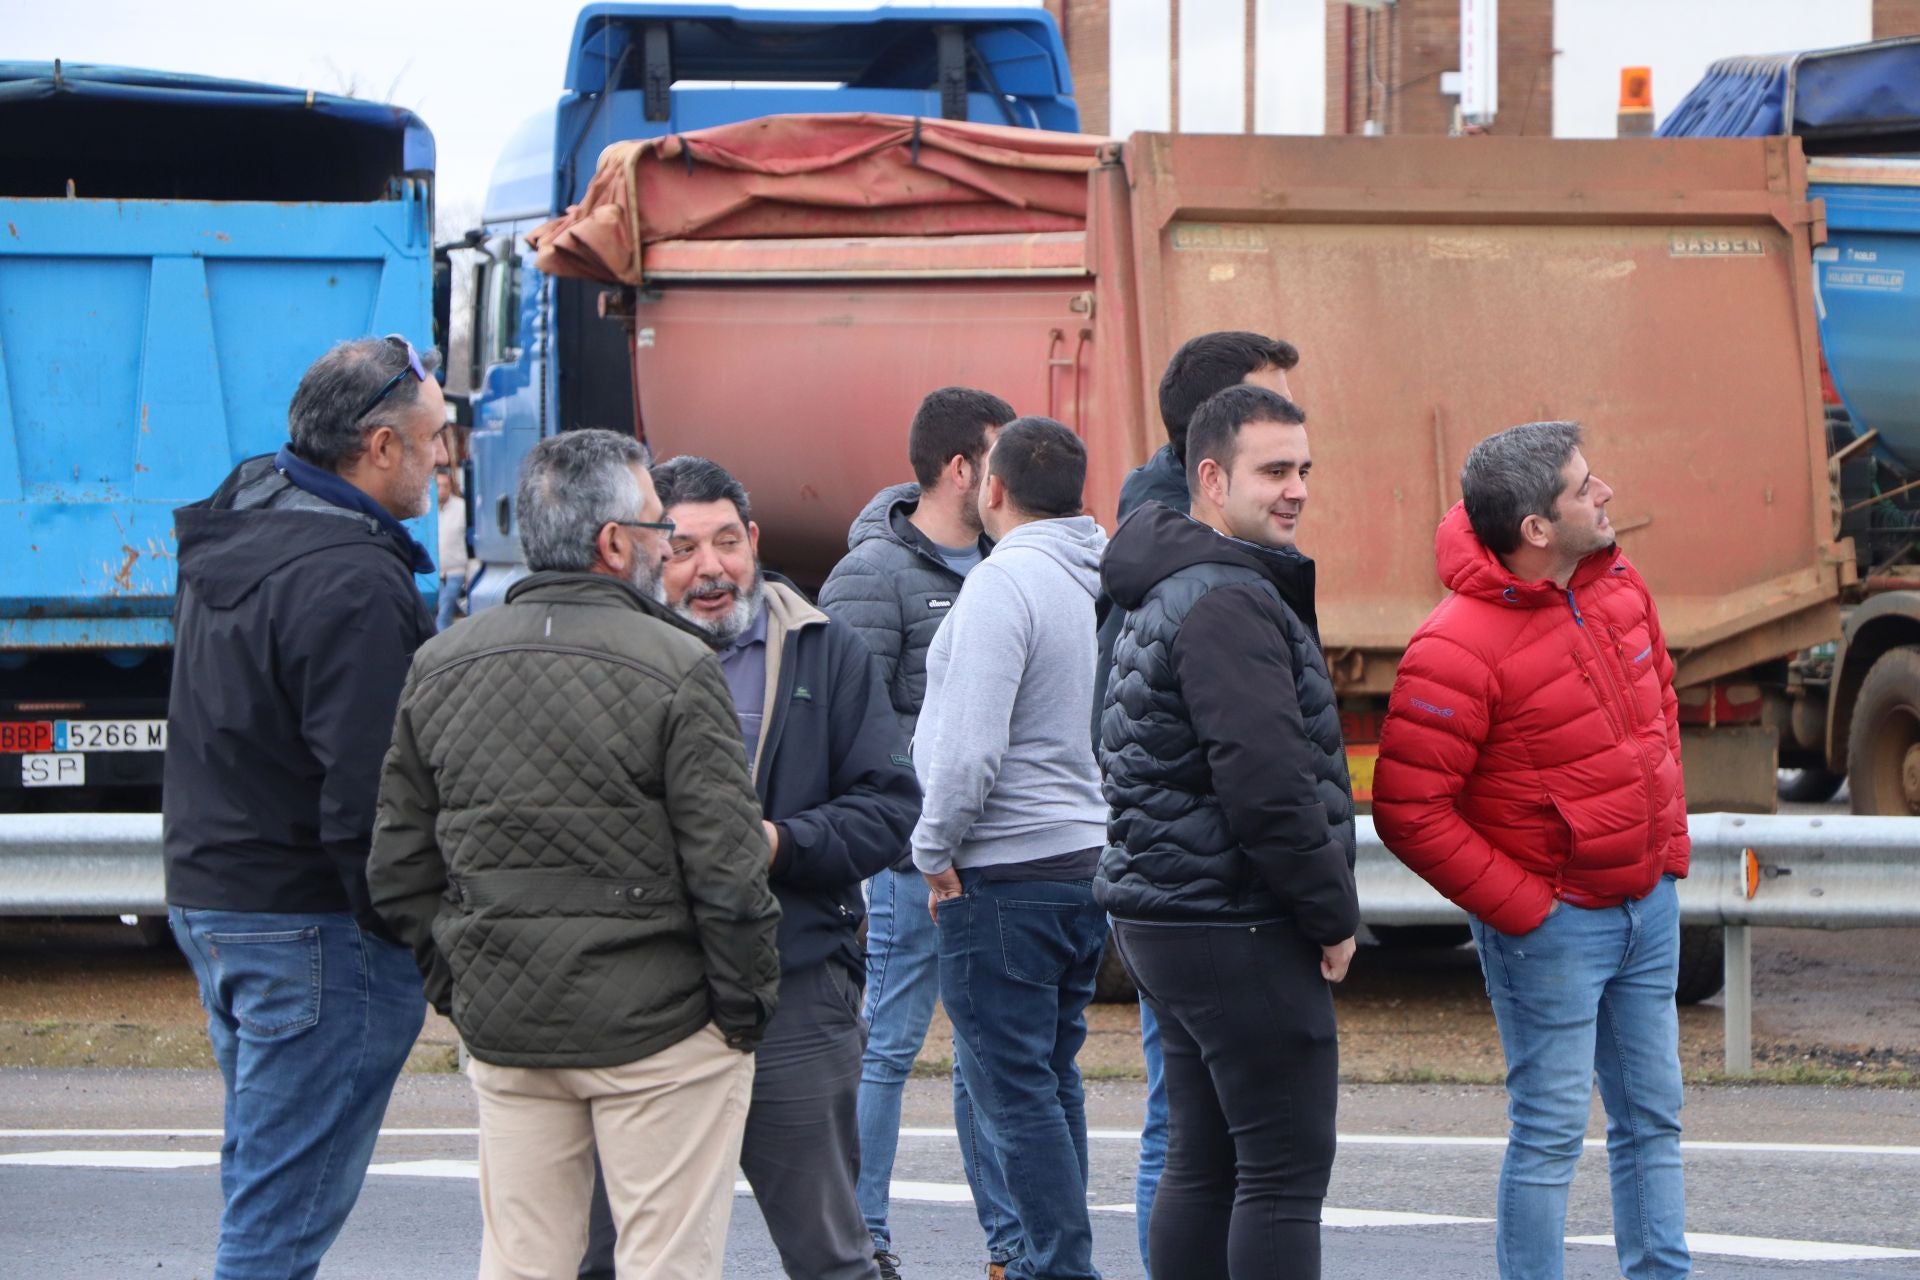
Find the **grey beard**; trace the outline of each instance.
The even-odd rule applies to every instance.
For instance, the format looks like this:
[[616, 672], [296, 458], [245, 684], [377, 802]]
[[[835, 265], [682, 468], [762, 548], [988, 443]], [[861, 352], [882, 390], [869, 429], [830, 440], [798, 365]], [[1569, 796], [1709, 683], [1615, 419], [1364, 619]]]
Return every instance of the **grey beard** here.
[[[673, 607], [678, 615], [707, 634], [716, 647], [723, 647], [730, 644], [750, 628], [758, 614], [764, 599], [764, 579], [757, 566], [751, 590], [737, 594], [731, 610], [721, 619], [710, 621], [695, 617], [690, 604], [691, 590], [688, 598]], [[696, 584], [696, 589], [707, 584]]]
[[666, 600], [660, 562], [637, 558], [627, 580], [640, 594], [657, 603], [664, 605]]

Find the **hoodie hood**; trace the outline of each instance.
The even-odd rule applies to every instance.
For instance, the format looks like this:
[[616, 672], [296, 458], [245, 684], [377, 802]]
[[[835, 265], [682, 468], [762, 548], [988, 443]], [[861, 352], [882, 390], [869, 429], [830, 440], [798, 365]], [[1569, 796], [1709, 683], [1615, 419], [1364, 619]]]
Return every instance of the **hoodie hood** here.
[[383, 547], [411, 568], [410, 549], [403, 549], [372, 517], [334, 505], [297, 487], [276, 469], [272, 454], [244, 460], [209, 499], [175, 510], [179, 578], [211, 609], [229, 609], [239, 605], [266, 577], [301, 557], [334, 547], [365, 545]]
[[1036, 520], [1017, 527], [995, 546], [994, 555], [1000, 555], [1010, 551], [1029, 550], [1046, 555], [1067, 571], [1089, 596], [1097, 597], [1100, 585], [1100, 561], [1108, 543], [1107, 536], [1091, 516]]
[[1316, 569], [1313, 561], [1292, 548], [1272, 548], [1224, 535], [1195, 519], [1154, 501], [1141, 507], [1123, 521], [1110, 542], [1101, 567], [1102, 586], [1116, 604], [1130, 612], [1140, 608], [1150, 591], [1166, 578], [1183, 569], [1202, 564], [1224, 564], [1251, 569], [1270, 581], [1301, 622], [1318, 638], [1315, 598]]
[[[1507, 568], [1475, 535], [1462, 502], [1456, 502], [1440, 523], [1435, 538], [1436, 565], [1443, 585], [1457, 594], [1495, 601], [1506, 605], [1527, 608], [1563, 605], [1566, 593], [1551, 580], [1524, 581]], [[1616, 543], [1583, 558], [1569, 583], [1570, 589], [1578, 589], [1612, 572], [1622, 553]]]

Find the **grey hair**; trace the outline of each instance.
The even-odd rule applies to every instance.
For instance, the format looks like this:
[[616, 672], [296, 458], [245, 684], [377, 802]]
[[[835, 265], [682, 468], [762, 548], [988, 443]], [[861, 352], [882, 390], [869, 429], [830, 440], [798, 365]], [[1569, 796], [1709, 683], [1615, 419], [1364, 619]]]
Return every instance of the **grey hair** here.
[[[394, 427], [418, 401], [420, 382], [412, 377], [404, 377], [372, 410], [362, 413], [364, 406], [393, 376], [409, 368], [405, 351], [383, 338], [368, 337], [337, 343], [306, 370], [289, 406], [289, 441], [296, 456], [334, 473], [355, 461], [365, 449], [365, 436], [377, 426]], [[439, 365], [438, 352], [428, 349], [417, 352], [425, 369], [431, 374]]]
[[640, 520], [644, 504], [642, 491], [632, 469], [646, 466], [646, 452], [634, 437], [603, 429], [575, 429], [544, 439], [530, 451], [523, 468], [517, 496], [519, 538], [525, 561], [532, 571], [586, 572], [596, 562], [598, 533], [607, 522]]
[[1461, 472], [1460, 481], [1466, 512], [1477, 539], [1497, 555], [1509, 554], [1521, 544], [1520, 526], [1528, 515], [1539, 515], [1551, 521], [1555, 519], [1555, 507], [1563, 486], [1562, 471], [1581, 441], [1581, 426], [1574, 421], [1546, 421], [1517, 425], [1483, 440], [1471, 450]]

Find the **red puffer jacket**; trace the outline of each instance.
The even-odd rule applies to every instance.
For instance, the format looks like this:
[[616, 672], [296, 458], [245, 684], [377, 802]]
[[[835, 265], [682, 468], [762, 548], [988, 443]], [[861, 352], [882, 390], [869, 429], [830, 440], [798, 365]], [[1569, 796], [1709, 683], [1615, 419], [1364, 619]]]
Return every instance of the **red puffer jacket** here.
[[1372, 805], [1377, 829], [1387, 847], [1451, 901], [1502, 933], [1521, 935], [1540, 925], [1557, 899], [1585, 908], [1609, 906], [1650, 893], [1663, 873], [1687, 874], [1689, 856], [1673, 669], [1647, 587], [1616, 546], [1582, 560], [1565, 592], [1548, 581], [1522, 582], [1475, 538], [1462, 505], [1456, 504], [1437, 530], [1436, 549], [1441, 579], [1452, 591], [1413, 637], [1400, 666], [1381, 739]]

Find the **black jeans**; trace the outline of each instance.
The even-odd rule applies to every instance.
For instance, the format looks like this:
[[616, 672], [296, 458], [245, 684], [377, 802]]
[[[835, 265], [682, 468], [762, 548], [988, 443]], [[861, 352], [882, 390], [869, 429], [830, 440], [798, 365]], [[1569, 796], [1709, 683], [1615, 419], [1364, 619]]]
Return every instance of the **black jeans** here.
[[[857, 1203], [858, 1147], [855, 1109], [865, 1037], [859, 980], [837, 961], [782, 974], [779, 1006], [756, 1053], [755, 1076], [740, 1163], [791, 1280], [875, 1280], [873, 1245]], [[596, 1178], [587, 1249], [579, 1274], [582, 1279], [613, 1276], [614, 1231], [603, 1182]]]
[[1205, 1280], [1316, 1280], [1320, 1275], [1319, 1223], [1335, 1151], [1338, 1055], [1335, 1018], [1330, 988], [1319, 971], [1320, 949], [1283, 922], [1246, 926], [1154, 925], [1115, 920], [1114, 930], [1123, 961], [1160, 1024], [1170, 1116], [1169, 1152], [1148, 1228], [1151, 1273]]

